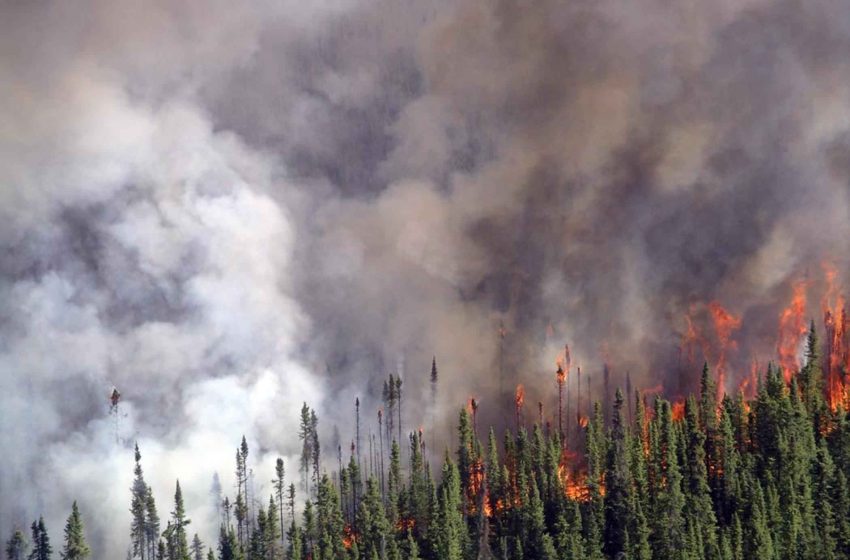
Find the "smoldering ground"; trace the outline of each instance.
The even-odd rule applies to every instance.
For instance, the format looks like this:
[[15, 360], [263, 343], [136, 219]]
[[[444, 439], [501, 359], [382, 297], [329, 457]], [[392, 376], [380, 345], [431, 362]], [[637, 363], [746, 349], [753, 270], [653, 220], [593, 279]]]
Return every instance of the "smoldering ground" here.
[[[99, 558], [125, 554], [133, 439], [139, 439], [146, 473], [163, 505], [180, 477], [195, 526], [207, 540], [214, 534], [209, 485], [215, 469], [230, 490], [233, 451], [243, 431], [248, 435], [259, 486], [271, 476], [274, 456], [284, 455], [295, 472], [297, 410], [303, 400], [317, 408], [329, 450], [335, 424], [346, 442], [356, 393], [371, 424], [386, 373], [403, 370], [407, 428], [428, 415], [427, 383], [431, 357], [436, 354], [441, 373], [438, 417], [449, 423], [467, 395], [480, 399], [483, 422], [501, 416], [499, 388], [523, 381], [531, 401], [554, 402], [554, 360], [566, 341], [597, 390], [603, 359], [619, 384], [628, 369], [634, 385], [691, 389], [696, 375], [679, 354], [689, 312], [709, 339], [713, 336], [705, 305], [715, 301], [742, 318], [728, 353], [730, 390], [755, 356], [764, 362], [775, 357], [778, 318], [797, 280], [809, 281], [808, 316], [819, 317], [824, 260], [847, 272], [848, 47], [850, 16], [837, 2], [766, 0], [694, 4], [682, 2], [340, 2], [316, 3], [150, 3], [143, 7], [107, 1], [80, 4], [6, 3], [0, 10], [0, 114], [0, 341], [2, 452], [0, 530], [5, 534], [43, 511], [55, 537], [73, 498], [80, 499]], [[113, 383], [125, 394], [119, 422], [107, 415], [107, 397]]]

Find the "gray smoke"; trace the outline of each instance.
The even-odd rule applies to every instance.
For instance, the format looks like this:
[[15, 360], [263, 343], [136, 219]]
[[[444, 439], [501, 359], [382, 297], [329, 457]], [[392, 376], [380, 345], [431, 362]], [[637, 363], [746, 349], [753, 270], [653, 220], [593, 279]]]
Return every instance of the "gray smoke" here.
[[[209, 486], [216, 469], [232, 495], [232, 458], [242, 432], [247, 434], [259, 493], [267, 492], [275, 456], [283, 455], [295, 476], [298, 408], [303, 400], [318, 409], [326, 454], [333, 456], [334, 425], [347, 448], [355, 395], [362, 396], [365, 430], [373, 430], [382, 381], [390, 371], [404, 375], [405, 430], [436, 412], [443, 440], [457, 409], [469, 395], [479, 398], [485, 419], [503, 418], [506, 394], [523, 381], [531, 402], [554, 403], [554, 361], [566, 341], [599, 397], [603, 361], [611, 365], [613, 384], [622, 384], [627, 370], [637, 388], [663, 384], [671, 394], [691, 390], [700, 364], [684, 363], [680, 349], [688, 313], [715, 347], [706, 305], [715, 300], [743, 320], [727, 354], [730, 391], [749, 369], [749, 359], [774, 360], [778, 318], [796, 280], [809, 280], [808, 316], [819, 317], [825, 260], [847, 273], [850, 122], [850, 14], [838, 2], [757, 0], [698, 3], [659, 1], [336, 2], [226, 2], [78, 3], [7, 2], [0, 9], [0, 417], [0, 530], [4, 536], [43, 511], [55, 539], [73, 498], [80, 499], [98, 557], [118, 557], [126, 552], [132, 441], [137, 439], [163, 515], [168, 511], [175, 477], [182, 480], [194, 527], [207, 541], [215, 536]], [[439, 410], [428, 411], [427, 373], [436, 354], [441, 373]], [[106, 413], [112, 384], [125, 395], [117, 418]]]

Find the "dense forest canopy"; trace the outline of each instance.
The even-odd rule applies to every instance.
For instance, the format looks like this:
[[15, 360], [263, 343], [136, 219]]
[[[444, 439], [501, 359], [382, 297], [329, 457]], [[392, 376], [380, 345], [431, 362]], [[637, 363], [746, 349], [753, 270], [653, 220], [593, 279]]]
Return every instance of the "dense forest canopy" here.
[[[703, 368], [699, 392], [678, 404], [637, 391], [628, 397], [617, 389], [607, 421], [598, 401], [586, 423], [579, 412], [572, 428], [535, 423], [527, 430], [517, 399], [517, 431], [509, 430], [501, 437], [477, 424], [478, 403], [474, 399], [459, 413], [454, 449], [433, 465], [426, 454], [427, 438], [421, 429], [411, 432], [402, 445], [382, 408], [378, 414], [378, 446], [371, 432], [367, 453], [361, 441], [359, 400], [356, 409], [356, 434], [346, 464], [339, 447], [336, 468], [320, 453], [317, 414], [306, 405], [302, 406], [300, 437], [303, 447], [300, 464], [287, 467], [281, 458], [275, 464], [271, 494], [255, 495], [249, 448], [244, 438], [236, 450], [236, 490], [216, 504], [220, 515], [220, 534], [193, 537], [179, 481], [175, 485], [173, 509], [162, 519], [145, 477], [138, 445], [129, 504], [128, 558], [167, 560], [423, 559], [452, 560], [492, 558], [556, 560], [603, 559], [850, 559], [850, 414], [845, 408], [846, 396], [831, 399], [820, 345], [812, 323], [803, 367], [787, 374], [771, 364], [759, 378], [752, 399], [740, 392], [719, 395], [708, 365]], [[30, 539], [18, 529], [6, 544], [8, 560], [49, 559], [52, 549], [43, 518], [32, 522]], [[88, 558], [81, 513], [74, 502], [61, 545], [62, 560]], [[385, 386], [389, 412], [401, 403], [401, 381], [390, 376]], [[431, 382], [438, 381], [435, 361]]]

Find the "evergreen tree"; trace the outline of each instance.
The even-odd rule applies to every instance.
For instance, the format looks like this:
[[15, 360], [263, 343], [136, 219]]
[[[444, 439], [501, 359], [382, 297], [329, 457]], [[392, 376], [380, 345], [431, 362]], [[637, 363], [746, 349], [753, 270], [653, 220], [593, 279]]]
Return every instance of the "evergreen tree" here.
[[324, 559], [340, 559], [345, 558], [346, 552], [343, 542], [345, 524], [342, 515], [336, 491], [328, 476], [324, 474], [319, 485], [317, 507], [318, 539], [318, 557]]
[[299, 434], [299, 438], [302, 442], [301, 463], [301, 470], [305, 494], [309, 492], [309, 487], [310, 469], [313, 457], [313, 451], [312, 447], [314, 442], [312, 431], [311, 412], [305, 401], [302, 406], [301, 410]]
[[76, 501], [73, 501], [72, 511], [66, 523], [64, 534], [64, 544], [60, 555], [63, 560], [83, 560], [89, 556], [90, 550], [85, 540], [83, 522]]
[[47, 531], [44, 522], [43, 517], [39, 517], [38, 521], [34, 521], [31, 526], [32, 544], [32, 549], [27, 560], [49, 560], [52, 553], [52, 549]]
[[[706, 461], [706, 435], [702, 428], [703, 425], [711, 425], [716, 427], [716, 409], [712, 409], [711, 415], [715, 420], [706, 424], [700, 422], [696, 402], [691, 397], [686, 401], [685, 412], [686, 447], [686, 462], [684, 471], [687, 475], [685, 486], [688, 505], [688, 515], [692, 522], [696, 540], [691, 543], [700, 545], [691, 547], [695, 557], [711, 560], [719, 560], [720, 554], [717, 538], [717, 523], [709, 488]], [[714, 450], [715, 457], [712, 461], [719, 461], [716, 444], [712, 443], [710, 448]]]
[[432, 519], [433, 527], [430, 536], [432, 542], [431, 546], [437, 557], [443, 560], [461, 560], [466, 546], [465, 538], [466, 532], [461, 509], [462, 507], [461, 497], [460, 478], [457, 467], [447, 455], [442, 470], [442, 481], [439, 488], [436, 506], [436, 517]]
[[145, 536], [149, 549], [147, 555], [148, 558], [154, 558], [157, 553], [158, 544], [160, 532], [160, 520], [151, 488], [149, 486], [146, 491], [145, 506]]
[[232, 527], [228, 528], [223, 525], [220, 528], [218, 546], [219, 560], [242, 560], [242, 555], [234, 529]]
[[277, 505], [279, 516], [279, 527], [281, 535], [281, 549], [285, 546], [283, 535], [284, 521], [284, 497], [286, 489], [285, 482], [285, 467], [283, 459], [278, 457], [276, 461], [276, 467], [275, 469], [276, 477], [273, 483], [275, 492], [277, 499]]
[[186, 517], [181, 487], [178, 479], [176, 486], [174, 498], [175, 508], [171, 514], [170, 527], [171, 545], [170, 560], [191, 560], [190, 558], [186, 527], [191, 522]]
[[26, 541], [24, 535], [20, 530], [16, 530], [6, 544], [6, 552], [7, 560], [24, 560], [26, 552]]
[[141, 459], [138, 443], [135, 443], [135, 452], [134, 480], [131, 489], [131, 541], [133, 557], [137, 557], [143, 560], [147, 557], [150, 550], [148, 539], [149, 535], [147, 524], [147, 508], [148, 488], [143, 476], [142, 468], [140, 463]]
[[628, 461], [628, 443], [625, 422], [622, 409], [624, 400], [622, 392], [617, 389], [612, 415], [612, 425], [607, 453], [605, 476], [606, 493], [605, 500], [604, 552], [611, 558], [629, 553], [629, 529], [635, 525], [635, 510], [636, 504]]
[[203, 560], [203, 544], [199, 537], [195, 532], [191, 546], [191, 560]]

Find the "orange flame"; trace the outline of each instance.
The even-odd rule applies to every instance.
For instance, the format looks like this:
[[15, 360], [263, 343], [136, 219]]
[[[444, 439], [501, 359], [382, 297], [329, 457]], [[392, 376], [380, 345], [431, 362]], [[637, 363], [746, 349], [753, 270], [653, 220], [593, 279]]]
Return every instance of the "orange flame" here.
[[708, 306], [713, 322], [719, 348], [716, 367], [718, 382], [717, 381], [718, 400], [721, 399], [725, 391], [726, 364], [727, 354], [728, 350], [736, 348], [736, 343], [731, 340], [732, 333], [741, 327], [741, 318], [732, 314], [721, 306], [719, 302], [713, 301]]
[[356, 535], [355, 535], [351, 526], [350, 525], [346, 525], [343, 530], [343, 534], [342, 539], [343, 544], [346, 549], [350, 549], [353, 544], [357, 541]]
[[846, 386], [845, 373], [848, 367], [850, 343], [848, 339], [848, 320], [845, 308], [845, 301], [836, 284], [837, 271], [833, 264], [825, 262], [823, 266], [826, 278], [827, 289], [822, 301], [824, 313], [826, 351], [824, 359], [827, 376], [827, 399], [831, 408], [835, 410], [840, 406], [847, 408], [848, 402], [848, 394]]
[[523, 405], [525, 396], [525, 391], [523, 385], [519, 384], [516, 388], [515, 397], [515, 402], [517, 409], [521, 409]]
[[758, 374], [760, 366], [758, 360], [754, 359], [751, 362], [749, 375], [742, 380], [739, 386], [739, 391], [743, 394], [745, 399], [751, 399], [755, 398], [757, 387]]
[[781, 368], [786, 382], [790, 382], [791, 377], [794, 372], [799, 370], [798, 355], [801, 339], [806, 333], [806, 326], [804, 318], [806, 306], [806, 291], [807, 285], [803, 279], [794, 283], [791, 303], [781, 312], [779, 320], [779, 332], [777, 346], [777, 351]]
[[680, 421], [684, 419], [685, 413], [685, 402], [681, 399], [673, 403], [672, 408], [672, 417], [674, 421]]
[[400, 517], [396, 523], [396, 530], [400, 532], [404, 533], [412, 529], [415, 525], [415, 518]]

